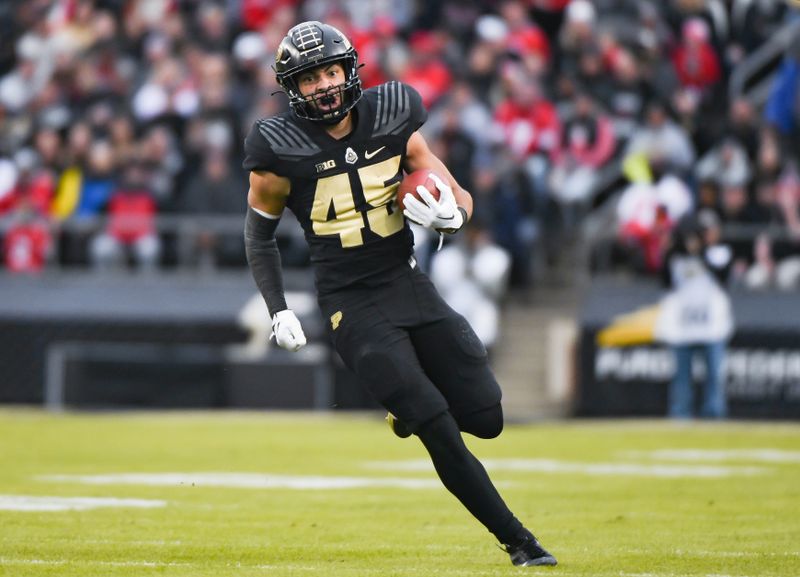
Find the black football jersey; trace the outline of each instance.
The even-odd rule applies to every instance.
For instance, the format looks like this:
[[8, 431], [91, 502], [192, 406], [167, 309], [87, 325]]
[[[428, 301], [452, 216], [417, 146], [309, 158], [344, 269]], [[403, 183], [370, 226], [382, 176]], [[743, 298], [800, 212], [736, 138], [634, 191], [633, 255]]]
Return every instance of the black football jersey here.
[[346, 137], [336, 141], [317, 123], [297, 117], [292, 111], [256, 121], [245, 141], [244, 169], [268, 171], [289, 179], [291, 186], [286, 205], [296, 216], [304, 230], [315, 271], [317, 290], [321, 294], [354, 284], [372, 286], [391, 280], [407, 263], [413, 251], [413, 236], [395, 202], [408, 139], [426, 121], [427, 113], [416, 90], [407, 85], [393, 81], [366, 90], [353, 110], [355, 129]]

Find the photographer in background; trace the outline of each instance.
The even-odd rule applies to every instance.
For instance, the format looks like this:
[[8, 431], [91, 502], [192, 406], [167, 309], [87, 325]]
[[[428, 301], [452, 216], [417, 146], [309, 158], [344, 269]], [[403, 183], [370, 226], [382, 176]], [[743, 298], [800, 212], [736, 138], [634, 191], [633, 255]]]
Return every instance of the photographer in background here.
[[675, 355], [676, 369], [669, 391], [669, 416], [678, 419], [691, 418], [694, 412], [694, 398], [692, 365], [695, 354], [703, 354], [706, 367], [702, 390], [702, 400], [699, 415], [704, 418], [720, 419], [727, 417], [727, 406], [722, 370], [727, 342], [733, 332], [733, 320], [729, 298], [724, 289], [732, 262], [732, 250], [719, 242], [720, 232], [718, 216], [711, 210], [702, 210], [696, 215], [692, 215], [680, 221], [673, 234], [672, 244], [664, 258], [663, 281], [670, 291], [663, 301], [655, 335], [672, 347]]

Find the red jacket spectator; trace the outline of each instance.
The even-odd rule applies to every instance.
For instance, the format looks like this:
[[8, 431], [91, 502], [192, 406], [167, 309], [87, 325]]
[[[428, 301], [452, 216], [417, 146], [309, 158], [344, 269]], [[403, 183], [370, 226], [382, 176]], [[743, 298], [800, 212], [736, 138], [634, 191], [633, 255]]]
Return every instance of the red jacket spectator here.
[[368, 30], [352, 30], [349, 35], [354, 47], [358, 53], [360, 62], [365, 65], [359, 72], [363, 87], [367, 88], [379, 85], [389, 80], [383, 67], [384, 49], [387, 42], [391, 42], [397, 32], [393, 21], [389, 18], [381, 15], [375, 19], [373, 27]]
[[109, 216], [109, 234], [124, 244], [130, 244], [143, 237], [155, 234], [155, 223], [156, 205], [151, 194], [144, 190], [131, 189], [117, 191], [110, 201], [108, 210]]
[[425, 106], [429, 108], [435, 103], [446, 93], [450, 86], [452, 78], [449, 68], [442, 60], [440, 56], [440, 41], [430, 32], [418, 32], [410, 38], [411, 61], [401, 77], [402, 81], [415, 87], [419, 93]]
[[272, 19], [276, 11], [285, 6], [293, 6], [297, 4], [297, 0], [241, 0], [241, 17], [243, 28], [250, 30], [261, 30], [268, 26]]
[[543, 98], [537, 85], [528, 81], [524, 81], [513, 89], [512, 96], [499, 104], [495, 112], [495, 120], [501, 128], [505, 142], [509, 148], [519, 159], [538, 153], [554, 156], [558, 150], [560, 134], [560, 123], [555, 106]]
[[598, 112], [592, 100], [587, 95], [578, 95], [575, 115], [565, 124], [563, 134], [561, 146], [555, 161], [569, 161], [579, 165], [594, 168], [600, 167], [608, 161], [614, 153], [616, 140], [612, 122], [609, 117]]
[[17, 273], [34, 273], [39, 272], [43, 269], [52, 245], [51, 233], [44, 222], [26, 219], [11, 226], [5, 234], [3, 245], [3, 254], [6, 267], [9, 271]]
[[683, 41], [675, 50], [672, 57], [674, 67], [679, 80], [683, 86], [703, 90], [717, 83], [721, 76], [721, 68], [718, 55], [709, 41], [708, 25], [701, 18], [691, 18], [683, 25]]

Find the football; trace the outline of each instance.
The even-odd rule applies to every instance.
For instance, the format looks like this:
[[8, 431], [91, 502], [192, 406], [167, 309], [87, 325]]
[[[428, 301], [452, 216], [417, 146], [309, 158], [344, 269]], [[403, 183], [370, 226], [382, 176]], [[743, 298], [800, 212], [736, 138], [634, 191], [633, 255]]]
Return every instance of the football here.
[[[417, 186], [421, 185], [427, 188], [435, 199], [439, 199], [440, 193], [434, 182], [429, 176], [432, 171], [428, 168], [423, 170], [418, 170], [406, 175], [400, 183], [397, 193], [397, 202], [401, 210], [405, 208], [404, 203], [404, 199], [407, 194], [410, 194], [418, 199], [422, 200], [417, 191]], [[437, 174], [441, 180], [445, 181], [442, 177]]]

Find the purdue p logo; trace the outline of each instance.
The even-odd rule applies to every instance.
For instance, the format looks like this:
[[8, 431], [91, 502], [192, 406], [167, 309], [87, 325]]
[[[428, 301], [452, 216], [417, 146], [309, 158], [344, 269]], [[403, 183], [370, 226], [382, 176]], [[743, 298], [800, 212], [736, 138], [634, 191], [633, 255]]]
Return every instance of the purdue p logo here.
[[343, 316], [341, 311], [338, 311], [335, 313], [330, 317], [332, 329], [333, 330], [335, 331], [338, 327]]

